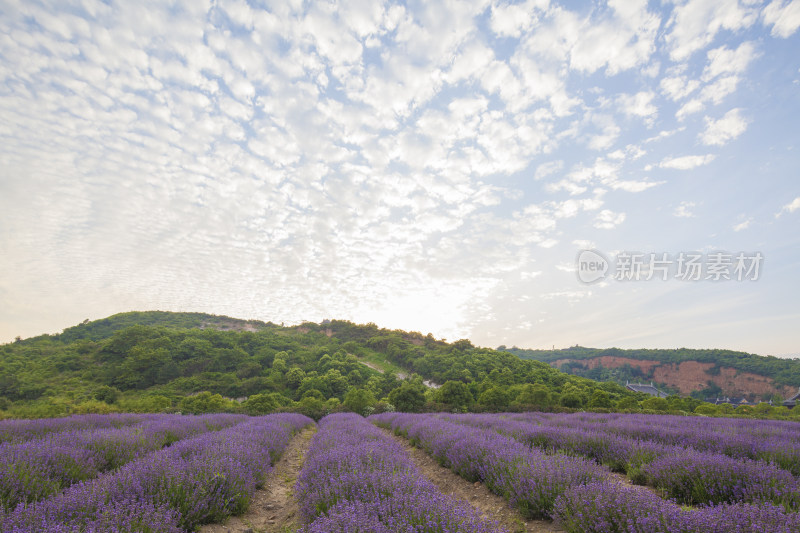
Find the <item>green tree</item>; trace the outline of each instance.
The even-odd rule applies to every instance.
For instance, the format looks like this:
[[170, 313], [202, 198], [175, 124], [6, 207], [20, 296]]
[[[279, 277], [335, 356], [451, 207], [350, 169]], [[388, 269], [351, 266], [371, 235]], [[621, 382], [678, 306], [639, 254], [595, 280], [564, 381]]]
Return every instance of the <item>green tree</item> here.
[[459, 381], [446, 381], [438, 391], [438, 400], [442, 403], [456, 409], [466, 409], [474, 402], [474, 398], [471, 393], [468, 386], [464, 383]]
[[634, 396], [625, 396], [618, 401], [616, 405], [616, 409], [639, 409], [639, 403]]
[[345, 397], [343, 405], [350, 411], [366, 416], [369, 412], [368, 411], [375, 405], [376, 400], [372, 393], [366, 390], [353, 388], [349, 391]]
[[327, 414], [327, 404], [318, 398], [306, 397], [296, 403], [294, 409], [303, 414], [315, 420], [318, 420]]
[[734, 407], [729, 403], [724, 403], [717, 405], [717, 413], [720, 414], [733, 414], [734, 412]]
[[286, 374], [286, 380], [287, 384], [290, 388], [294, 390], [298, 388], [302, 382], [306, 375], [306, 374], [301, 368], [297, 367], [292, 367]]
[[244, 408], [247, 413], [251, 415], [263, 415], [271, 412], [275, 410], [280, 406], [272, 394], [255, 394], [248, 399], [244, 404]]
[[499, 387], [492, 387], [483, 392], [480, 396], [478, 402], [485, 407], [498, 411], [507, 409], [509, 402], [509, 396], [503, 388]]
[[668, 411], [670, 406], [669, 403], [665, 398], [651, 397], [643, 400], [641, 404], [643, 409], [653, 410], [658, 411]]
[[612, 404], [610, 396], [607, 392], [598, 389], [594, 391], [589, 401], [588, 406], [590, 408], [611, 408]]
[[109, 404], [114, 404], [119, 397], [120, 391], [114, 387], [111, 387], [106, 385], [102, 385], [95, 390], [94, 395], [94, 399]]
[[258, 376], [262, 373], [263, 369], [262, 365], [255, 361], [250, 360], [242, 363], [237, 367], [236, 374], [240, 379], [245, 379], [254, 377]]
[[413, 413], [414, 412], [420, 412], [425, 403], [425, 390], [423, 385], [417, 385], [407, 382], [403, 382], [400, 386], [392, 390], [389, 394], [389, 401], [394, 406], [397, 411]]
[[516, 404], [537, 406], [542, 407], [546, 407], [550, 405], [551, 398], [549, 389], [545, 386], [541, 384], [525, 384], [515, 400]]
[[186, 397], [181, 400], [180, 405], [181, 411], [196, 414], [219, 412], [223, 411], [226, 405], [224, 398], [219, 394], [213, 394], [207, 391], [204, 391], [194, 396]]

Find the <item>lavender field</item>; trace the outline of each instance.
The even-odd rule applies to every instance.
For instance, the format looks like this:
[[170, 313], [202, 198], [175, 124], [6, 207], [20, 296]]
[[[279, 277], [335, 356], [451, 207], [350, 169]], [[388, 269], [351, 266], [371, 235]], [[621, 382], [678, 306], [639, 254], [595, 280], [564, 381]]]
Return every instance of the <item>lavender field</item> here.
[[28, 532], [178, 532], [195, 530], [200, 524], [220, 521], [247, 508], [252, 495], [264, 481], [272, 464], [300, 428], [313, 423], [311, 419], [295, 414], [281, 414], [253, 418], [242, 415], [215, 414], [200, 416], [162, 415], [120, 415], [73, 417], [65, 419], [0, 422], [0, 500], [2, 507], [0, 530], [7, 533]]
[[[772, 421], [594, 413], [424, 414], [385, 413], [366, 418], [350, 413], [337, 413], [320, 420], [291, 482], [298, 513], [294, 529], [304, 533], [387, 532], [475, 533], [552, 530], [572, 532], [800, 532], [800, 424]], [[314, 426], [313, 420], [298, 414], [276, 414], [259, 417], [225, 414], [196, 416], [115, 414], [78, 416], [45, 420], [4, 420], [0, 424], [0, 532], [187, 532], [246, 512], [257, 491], [278, 480], [269, 477], [273, 467], [301, 429]], [[481, 486], [499, 496], [497, 506], [517, 517], [512, 527], [436, 484], [447, 468], [467, 487]], [[433, 463], [434, 472], [419, 465], [414, 446]]]
[[581, 413], [568, 415], [537, 413], [497, 415], [420, 415], [387, 413], [370, 417], [373, 422], [404, 437], [468, 480], [484, 482], [491, 491], [501, 495], [525, 517], [554, 519], [556, 525], [568, 532], [800, 532], [800, 484], [797, 473], [800, 450], [800, 424], [765, 421], [638, 415]]

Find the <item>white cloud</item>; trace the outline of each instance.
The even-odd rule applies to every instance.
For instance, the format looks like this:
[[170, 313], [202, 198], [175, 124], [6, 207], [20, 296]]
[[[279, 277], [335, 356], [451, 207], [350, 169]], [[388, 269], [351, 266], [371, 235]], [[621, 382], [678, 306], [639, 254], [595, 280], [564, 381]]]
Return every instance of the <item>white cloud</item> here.
[[493, 32], [502, 37], [514, 37], [518, 38], [524, 32], [529, 31], [534, 24], [538, 21], [538, 11], [545, 10], [548, 6], [550, 0], [530, 0], [523, 3], [515, 4], [510, 3], [496, 4], [492, 5], [491, 11], [490, 26]]
[[691, 94], [700, 86], [700, 81], [689, 79], [684, 76], [663, 77], [660, 82], [660, 87], [667, 96], [674, 101], [680, 100]]
[[[590, 240], [577, 239], [572, 241], [572, 245], [573, 244], [580, 249], [594, 249], [596, 246], [594, 242]], [[572, 264], [574, 268], [574, 264]]]
[[595, 219], [594, 227], [600, 229], [613, 229], [622, 223], [626, 217], [626, 213], [616, 213], [610, 210], [602, 210]]
[[642, 192], [656, 186], [663, 184], [663, 182], [652, 182], [644, 180], [622, 180], [609, 183], [609, 185], [612, 189], [619, 190], [623, 190], [629, 192]]
[[748, 218], [733, 226], [733, 231], [738, 232], [743, 230], [749, 228], [753, 220], [752, 218]]
[[718, 33], [722, 30], [729, 30], [734, 31], [749, 27], [757, 20], [758, 12], [755, 6], [742, 4], [737, 0], [691, 0], [675, 7], [669, 21], [669, 32], [665, 37], [673, 61], [682, 61], [687, 59], [695, 52], [710, 44]]
[[716, 121], [708, 117], [705, 118], [706, 127], [705, 131], [698, 136], [704, 144], [720, 146], [725, 144], [729, 141], [736, 138], [747, 129], [748, 121], [741, 116], [740, 109], [736, 108], [729, 111], [721, 118]]
[[721, 75], [742, 74], [757, 55], [754, 43], [749, 41], [742, 43], [735, 51], [723, 46], [709, 51], [707, 55], [708, 59], [708, 63], [703, 72], [702, 77], [703, 81], [709, 81]]
[[788, 2], [785, 0], [773, 0], [764, 10], [762, 14], [764, 24], [768, 26], [772, 25], [772, 35], [778, 37], [787, 38], [800, 28], [800, 0], [792, 0]]
[[564, 162], [560, 160], [540, 164], [537, 168], [534, 174], [534, 179], [539, 180], [550, 176], [562, 170], [564, 166]]
[[644, 118], [646, 124], [651, 125], [653, 124], [658, 112], [657, 107], [652, 103], [655, 93], [648, 91], [642, 91], [635, 94], [626, 94], [620, 95], [617, 99], [617, 105], [621, 112], [629, 116], [636, 116]]
[[702, 166], [707, 164], [714, 160], [715, 156], [711, 154], [705, 155], [693, 155], [677, 157], [668, 157], [661, 161], [659, 165], [662, 168], [668, 168], [682, 170], [687, 170]]
[[591, 73], [606, 66], [606, 75], [613, 75], [643, 64], [649, 59], [655, 48], [656, 33], [660, 24], [660, 19], [657, 14], [647, 11], [647, 0], [611, 0], [608, 5], [613, 9], [613, 15], [607, 19], [600, 22], [596, 21], [590, 26], [584, 26], [579, 33], [570, 51], [570, 66], [577, 70]]
[[800, 197], [797, 197], [791, 202], [783, 206], [780, 211], [776, 214], [776, 218], [781, 216], [784, 213], [792, 213], [800, 209]]
[[691, 218], [695, 217], [693, 210], [696, 206], [696, 202], [683, 201], [676, 207], [673, 213], [674, 217], [685, 218]]

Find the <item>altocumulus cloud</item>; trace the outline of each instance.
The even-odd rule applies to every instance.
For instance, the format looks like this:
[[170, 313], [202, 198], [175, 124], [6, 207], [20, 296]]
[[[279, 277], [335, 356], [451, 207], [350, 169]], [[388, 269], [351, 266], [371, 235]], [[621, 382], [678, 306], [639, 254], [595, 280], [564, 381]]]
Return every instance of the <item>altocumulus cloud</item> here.
[[[660, 6], [641, 0], [597, 4], [562, 2], [334, 2], [178, 1], [171, 2], [5, 1], [0, 11], [0, 340], [59, 329], [82, 319], [130, 309], [198, 310], [285, 322], [336, 317], [432, 332], [450, 338], [470, 335], [478, 341], [534, 344], [542, 339], [538, 324], [554, 324], [576, 304], [602, 299], [603, 289], [576, 292], [573, 278], [556, 267], [574, 254], [574, 242], [598, 241], [627, 228], [640, 228], [641, 206], [678, 205], [685, 193], [670, 168], [701, 173], [731, 156], [758, 120], [749, 110], [761, 95], [748, 84], [797, 44], [797, 1], [768, 3], [691, 1]], [[693, 202], [663, 217], [686, 216]], [[695, 156], [697, 139], [712, 150]], [[582, 294], [556, 305], [557, 295]], [[609, 331], [584, 340], [603, 342]]]

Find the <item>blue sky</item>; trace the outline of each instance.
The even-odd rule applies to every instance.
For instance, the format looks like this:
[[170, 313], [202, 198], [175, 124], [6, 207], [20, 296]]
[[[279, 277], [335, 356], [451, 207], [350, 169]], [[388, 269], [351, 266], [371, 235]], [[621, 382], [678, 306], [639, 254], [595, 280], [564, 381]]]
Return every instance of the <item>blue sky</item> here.
[[[452, 340], [466, 337], [483, 346], [719, 347], [779, 355], [800, 354], [800, 179], [800, 0], [639, 2], [334, 2], [202, 1], [135, 2], [0, 0], [0, 343], [129, 310], [188, 310], [289, 323], [338, 318], [430, 333]], [[763, 260], [757, 281], [606, 280], [589, 285], [579, 281], [574, 260], [581, 249], [595, 249], [613, 260], [618, 253], [762, 253]]]

